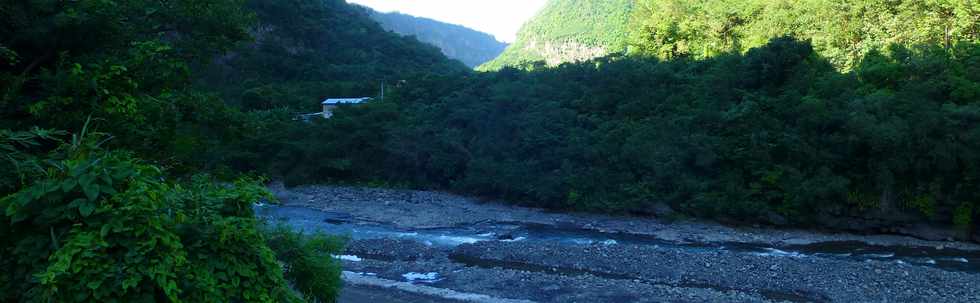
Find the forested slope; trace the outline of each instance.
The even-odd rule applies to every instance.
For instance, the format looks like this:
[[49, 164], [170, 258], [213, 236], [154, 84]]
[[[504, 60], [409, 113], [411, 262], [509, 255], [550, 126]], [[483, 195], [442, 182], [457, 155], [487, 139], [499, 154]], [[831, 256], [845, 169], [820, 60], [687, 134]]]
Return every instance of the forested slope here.
[[689, 57], [704, 58], [727, 52], [741, 52], [763, 45], [772, 38], [788, 35], [811, 41], [816, 51], [839, 67], [850, 68], [858, 64], [869, 51], [885, 49], [893, 45], [910, 46], [920, 44], [942, 45], [948, 47], [961, 42], [971, 43], [980, 39], [980, 5], [971, 0], [944, 0], [930, 1], [908, 0], [891, 1], [869, 0], [823, 0], [801, 1], [779, 0], [723, 0], [719, 1], [697, 0], [638, 0], [631, 36], [634, 52], [665, 58]]
[[222, 92], [227, 101], [237, 103], [246, 109], [268, 109], [289, 106], [296, 110], [315, 111], [324, 97], [377, 96], [381, 81], [393, 83], [418, 74], [448, 74], [464, 72], [468, 69], [458, 62], [450, 60], [435, 47], [420, 42], [412, 37], [403, 37], [385, 30], [370, 18], [371, 11], [363, 7], [349, 4], [342, 0], [292, 0], [286, 1], [250, 0], [247, 7], [257, 15], [257, 24], [250, 30], [255, 41], [235, 48], [202, 73], [204, 86]]
[[412, 16], [396, 12], [384, 13], [373, 11], [371, 15], [383, 28], [405, 36], [414, 36], [423, 42], [439, 47], [446, 56], [460, 61], [470, 67], [476, 67], [493, 59], [500, 55], [508, 44], [496, 40], [492, 35], [464, 27], [460, 25], [450, 24], [426, 18]]
[[[309, 174], [330, 179], [376, 181], [449, 189], [486, 196], [502, 197], [538, 206], [608, 212], [649, 213], [664, 203], [689, 215], [733, 221], [817, 226], [870, 231], [889, 231], [922, 223], [956, 227], [965, 238], [976, 230], [977, 172], [980, 87], [975, 13], [955, 13], [951, 19], [932, 19], [914, 28], [923, 33], [912, 35], [904, 24], [879, 22], [901, 16], [930, 16], [970, 10], [962, 2], [842, 1], [832, 2], [863, 9], [824, 9], [819, 18], [804, 17], [782, 2], [727, 1], [736, 9], [751, 4], [762, 8], [736, 24], [762, 19], [775, 25], [753, 27], [763, 34], [758, 43], [742, 38], [738, 49], [701, 53], [681, 53], [687, 40], [661, 40], [655, 30], [630, 38], [645, 51], [532, 71], [504, 68], [498, 72], [466, 76], [419, 79], [393, 92], [389, 102], [352, 111], [345, 119], [326, 122], [324, 131], [359, 127], [360, 133], [338, 135], [346, 142], [373, 142], [358, 146], [359, 155], [331, 152], [331, 167]], [[701, 34], [723, 29], [709, 13], [713, 2], [704, 1], [665, 21], [668, 31], [691, 27]], [[862, 36], [855, 30], [806, 36], [791, 29], [804, 27], [819, 33], [824, 20], [862, 20], [851, 28], [874, 29], [886, 34]], [[779, 27], [780, 18], [804, 23], [797, 27]], [[663, 41], [672, 55], [649, 51]], [[834, 46], [821, 45], [819, 39], [850, 42]], [[710, 39], [701, 41], [708, 45], [722, 45]]]
[[528, 65], [540, 61], [552, 66], [565, 62], [572, 62], [586, 60], [614, 53], [625, 52], [627, 48], [629, 22], [635, 0], [550, 0], [536, 16], [523, 25], [517, 36], [517, 40], [504, 51], [499, 57], [479, 67], [478, 70], [493, 71], [508, 66], [512, 67]]
[[284, 132], [303, 134], [308, 139], [336, 141], [334, 137], [315, 137], [312, 126], [292, 121], [292, 112], [317, 110], [321, 96], [374, 95], [381, 79], [396, 82], [416, 74], [468, 73], [466, 66], [446, 58], [436, 48], [383, 31], [364, 11], [341, 0], [84, 1], [4, 1], [0, 6], [0, 218], [0, 302], [329, 302], [335, 299], [340, 287], [340, 267], [330, 256], [342, 248], [342, 240], [318, 235], [302, 235], [261, 222], [251, 211], [255, 202], [275, 203], [254, 173], [279, 177], [296, 151], [319, 148], [282, 141]]
[[[603, 211], [649, 213], [661, 202], [690, 214], [728, 220], [865, 229], [885, 228], [921, 222], [955, 224], [965, 232], [974, 227], [977, 169], [980, 77], [980, 46], [965, 43], [950, 49], [926, 45], [868, 54], [852, 72], [839, 72], [828, 59], [816, 54], [809, 43], [782, 37], [744, 54], [729, 54], [710, 59], [662, 61], [637, 58], [612, 58], [526, 73], [508, 69], [462, 82], [434, 83], [431, 95], [399, 94], [405, 118], [388, 130], [388, 143], [378, 153], [387, 153], [397, 168], [387, 172], [389, 177], [490, 196], [501, 196], [539, 206]], [[448, 94], [449, 87], [464, 87]], [[412, 100], [427, 100], [424, 106]], [[413, 138], [431, 138], [419, 143]]]

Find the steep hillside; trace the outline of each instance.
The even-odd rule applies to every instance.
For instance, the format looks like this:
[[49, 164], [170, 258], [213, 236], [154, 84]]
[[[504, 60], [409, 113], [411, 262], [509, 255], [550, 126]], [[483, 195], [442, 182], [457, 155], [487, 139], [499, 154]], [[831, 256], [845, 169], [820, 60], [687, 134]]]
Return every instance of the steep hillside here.
[[222, 92], [227, 101], [240, 103], [245, 109], [266, 109], [287, 106], [297, 110], [315, 110], [318, 105], [316, 100], [329, 96], [372, 96], [377, 94], [379, 83], [386, 80], [390, 82], [405, 79], [414, 74], [425, 73], [444, 74], [465, 72], [469, 69], [458, 62], [448, 59], [435, 47], [420, 42], [412, 37], [404, 37], [387, 31], [370, 18], [370, 13], [365, 8], [347, 3], [343, 0], [250, 0], [248, 5], [257, 15], [259, 24], [251, 30], [255, 41], [237, 48], [209, 68], [205, 73], [205, 84]]
[[517, 41], [506, 49], [498, 58], [479, 67], [479, 70], [489, 71], [496, 70], [506, 66], [518, 66], [542, 60], [549, 65], [557, 65], [564, 62], [582, 61], [626, 50], [629, 23], [634, 5], [634, 0], [551, 0], [535, 17], [524, 25], [518, 34]]
[[247, 43], [255, 18], [240, 0], [176, 1], [136, 0], [124, 1], [0, 1], [0, 131], [0, 221], [0, 302], [335, 302], [342, 283], [340, 265], [329, 256], [340, 252], [343, 240], [316, 235], [310, 237], [265, 223], [254, 215], [252, 205], [272, 197], [257, 178], [229, 171], [218, 176], [217, 163], [227, 158], [234, 141], [284, 127], [268, 123], [277, 120], [289, 121], [288, 113], [244, 113], [221, 102], [209, 90], [192, 86], [193, 72], [240, 43]]
[[728, 52], [742, 52], [763, 45], [773, 38], [788, 35], [811, 41], [816, 51], [841, 68], [850, 69], [859, 64], [864, 55], [873, 50], [886, 50], [892, 45], [910, 46], [920, 44], [942, 45], [947, 48], [960, 42], [974, 43], [980, 39], [980, 8], [975, 1], [956, 0], [934, 1], [906, 0], [793, 1], [787, 0], [728, 0], [718, 1], [696, 0], [638, 0], [630, 46], [636, 46], [636, 53], [644, 53], [661, 58], [685, 57], [704, 58]]
[[383, 13], [372, 11], [371, 17], [387, 30], [406, 36], [414, 36], [421, 41], [436, 46], [441, 49], [443, 53], [450, 58], [458, 60], [471, 67], [476, 67], [493, 59], [500, 55], [508, 45], [495, 39], [492, 35], [455, 24], [450, 24], [426, 18], [417, 17], [396, 12], [390, 13]]

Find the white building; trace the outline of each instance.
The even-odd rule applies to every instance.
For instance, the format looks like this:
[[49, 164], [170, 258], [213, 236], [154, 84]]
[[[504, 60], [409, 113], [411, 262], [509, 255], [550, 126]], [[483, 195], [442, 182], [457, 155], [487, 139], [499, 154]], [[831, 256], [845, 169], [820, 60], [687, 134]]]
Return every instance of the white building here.
[[324, 118], [328, 119], [333, 116], [333, 111], [339, 106], [351, 105], [362, 104], [373, 99], [369, 97], [363, 97], [361, 98], [328, 98], [322, 102], [323, 110], [322, 114]]

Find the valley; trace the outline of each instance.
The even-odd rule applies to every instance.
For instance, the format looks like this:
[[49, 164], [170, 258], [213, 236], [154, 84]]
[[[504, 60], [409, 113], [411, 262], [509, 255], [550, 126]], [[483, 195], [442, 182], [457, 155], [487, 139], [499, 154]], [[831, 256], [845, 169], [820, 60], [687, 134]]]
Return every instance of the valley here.
[[[980, 27], [980, 6], [974, 0], [697, 0], [523, 0], [519, 1], [321, 0], [25, 0], [0, 3], [0, 156], [0, 302], [396, 302], [980, 302]], [[399, 9], [433, 19], [393, 13]]]
[[438, 47], [448, 58], [457, 60], [472, 68], [494, 59], [502, 53], [508, 44], [498, 41], [491, 35], [458, 25], [445, 23], [426, 18], [417, 17], [396, 12], [384, 13], [370, 11], [371, 18], [379, 23], [384, 29], [406, 36], [414, 36], [421, 42]]

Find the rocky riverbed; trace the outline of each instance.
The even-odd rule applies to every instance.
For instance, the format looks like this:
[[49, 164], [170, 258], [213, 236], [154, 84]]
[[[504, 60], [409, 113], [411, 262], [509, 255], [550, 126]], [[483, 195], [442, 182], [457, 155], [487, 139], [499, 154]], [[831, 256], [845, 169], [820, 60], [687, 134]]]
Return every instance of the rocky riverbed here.
[[257, 207], [257, 215], [301, 228], [349, 235], [352, 239], [342, 259], [346, 279], [358, 295], [346, 299], [371, 297], [370, 292], [393, 292], [379, 297], [421, 296], [435, 302], [455, 301], [478, 302], [980, 302], [980, 247], [971, 243], [929, 241], [901, 236], [816, 233], [802, 230], [776, 230], [760, 228], [736, 228], [698, 221], [666, 222], [655, 219], [581, 214], [552, 213], [436, 192], [322, 186], [291, 188], [271, 187], [283, 204]]

